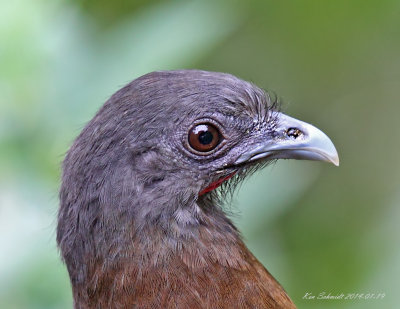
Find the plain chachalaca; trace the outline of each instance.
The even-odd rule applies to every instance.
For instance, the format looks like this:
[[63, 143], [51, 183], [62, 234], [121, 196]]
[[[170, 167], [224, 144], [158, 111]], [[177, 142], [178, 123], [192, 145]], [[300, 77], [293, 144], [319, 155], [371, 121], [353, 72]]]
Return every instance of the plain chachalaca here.
[[327, 136], [315, 127], [285, 115], [276, 110], [268, 94], [251, 84], [228, 74], [191, 70], [152, 72], [135, 80], [115, 93], [103, 106], [78, 136], [66, 156], [63, 167], [57, 234], [57, 241], [71, 279], [75, 308], [296, 308], [280, 285], [246, 247], [237, 230], [221, 208], [226, 193], [232, 191], [236, 183], [249, 173], [275, 159], [304, 159], [328, 161], [338, 165], [338, 156], [334, 146]]

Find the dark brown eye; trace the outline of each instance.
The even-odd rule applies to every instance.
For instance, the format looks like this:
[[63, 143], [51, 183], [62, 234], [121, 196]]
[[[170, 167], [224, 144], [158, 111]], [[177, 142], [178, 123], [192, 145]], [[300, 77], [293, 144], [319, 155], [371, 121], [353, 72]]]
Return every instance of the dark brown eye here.
[[220, 133], [218, 129], [214, 125], [206, 123], [207, 124], [199, 124], [195, 126], [190, 130], [189, 135], [189, 143], [192, 148], [197, 151], [202, 152], [208, 152], [214, 149], [220, 142]]

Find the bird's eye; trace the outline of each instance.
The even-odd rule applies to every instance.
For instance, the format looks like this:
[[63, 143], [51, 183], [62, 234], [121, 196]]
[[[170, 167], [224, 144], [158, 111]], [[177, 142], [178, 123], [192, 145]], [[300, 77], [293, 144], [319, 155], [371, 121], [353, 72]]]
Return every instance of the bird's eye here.
[[195, 151], [202, 152], [208, 152], [216, 148], [220, 142], [221, 138], [221, 135], [218, 129], [214, 125], [207, 123], [202, 124], [198, 124], [192, 128], [189, 132], [189, 144]]

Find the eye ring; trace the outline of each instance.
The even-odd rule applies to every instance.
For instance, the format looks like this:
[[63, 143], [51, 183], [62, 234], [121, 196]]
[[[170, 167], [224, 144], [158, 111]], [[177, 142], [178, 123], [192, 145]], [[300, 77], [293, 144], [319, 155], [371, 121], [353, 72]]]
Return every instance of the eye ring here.
[[220, 143], [222, 139], [222, 136], [218, 128], [214, 125], [210, 123], [198, 123], [192, 127], [189, 131], [188, 138], [188, 143], [191, 148], [197, 153], [204, 155], [215, 149]]

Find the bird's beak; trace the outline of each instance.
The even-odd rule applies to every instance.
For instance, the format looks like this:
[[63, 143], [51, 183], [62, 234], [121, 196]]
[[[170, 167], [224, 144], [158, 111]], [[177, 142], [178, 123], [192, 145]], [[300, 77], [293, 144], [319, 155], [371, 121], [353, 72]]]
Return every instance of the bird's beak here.
[[329, 137], [320, 130], [314, 126], [281, 113], [278, 113], [276, 120], [277, 126], [274, 131], [273, 138], [269, 138], [256, 144], [239, 156], [234, 164], [241, 164], [247, 162], [254, 161], [262, 158], [275, 159], [288, 159], [311, 160], [323, 161], [330, 162], [337, 166], [339, 165], [339, 158], [335, 147]]

